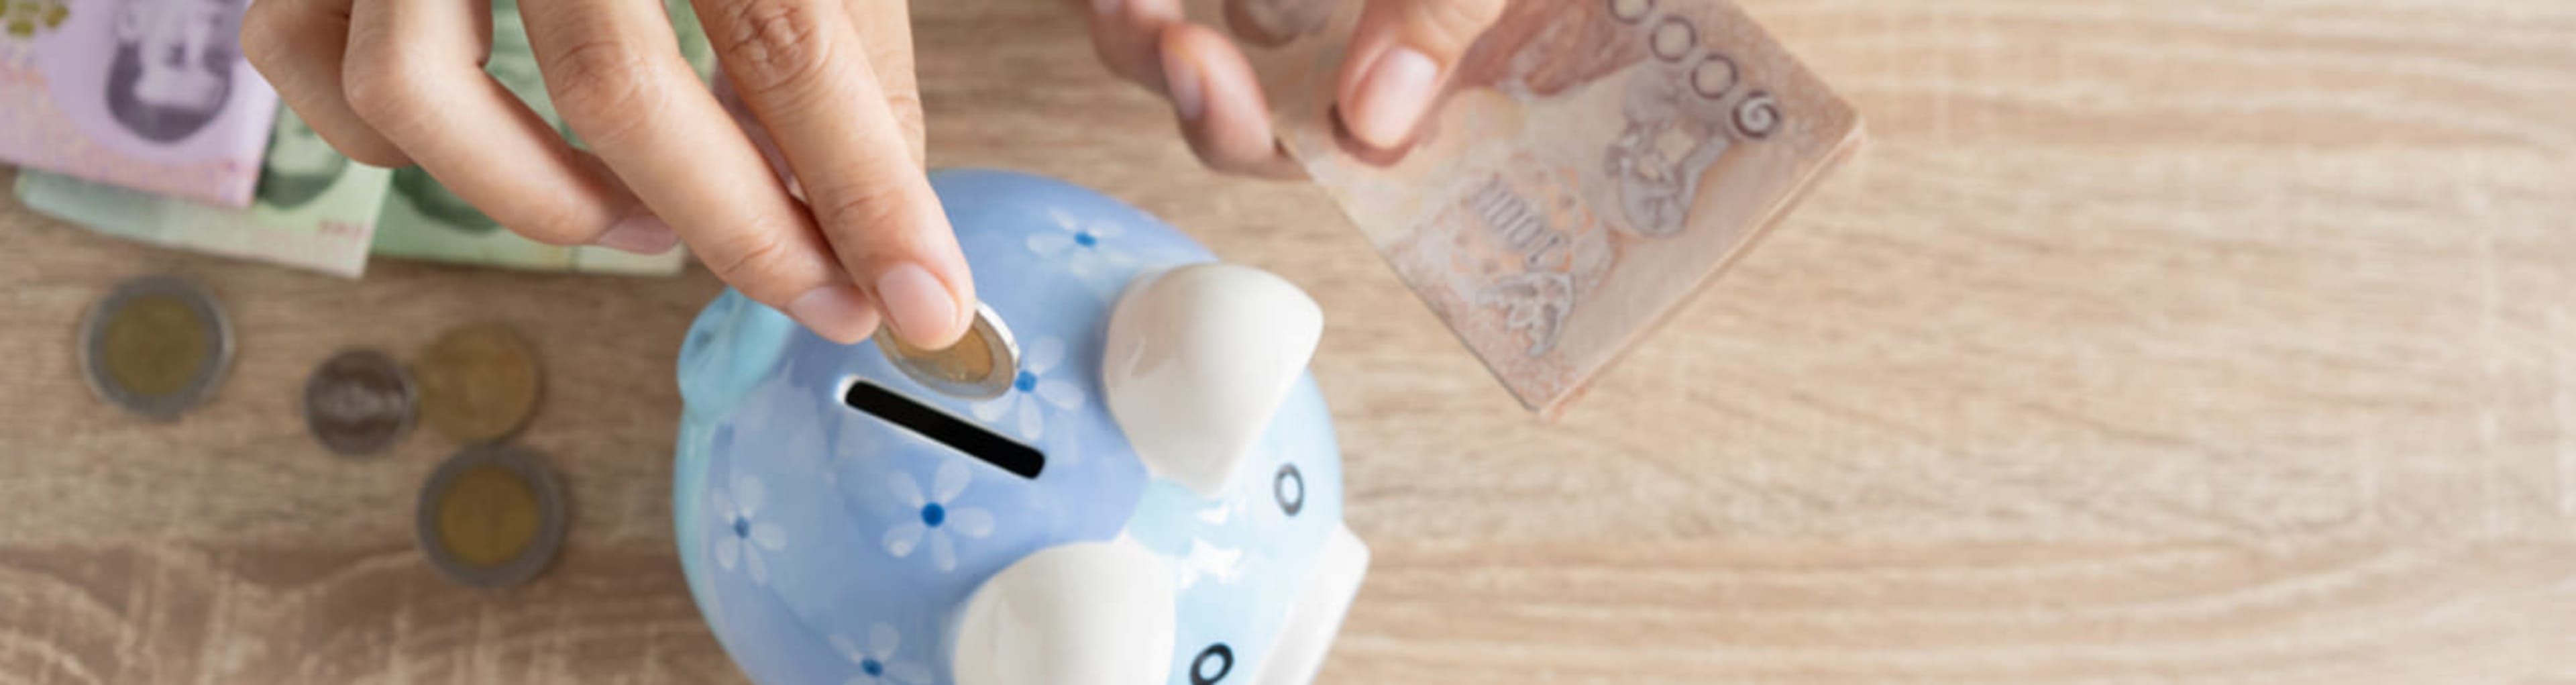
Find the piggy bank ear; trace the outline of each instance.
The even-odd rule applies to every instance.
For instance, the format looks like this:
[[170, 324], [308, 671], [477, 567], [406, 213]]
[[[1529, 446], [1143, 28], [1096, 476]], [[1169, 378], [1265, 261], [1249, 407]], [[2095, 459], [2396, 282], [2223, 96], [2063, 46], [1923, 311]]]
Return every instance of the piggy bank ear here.
[[1041, 550], [1019, 560], [985, 581], [968, 601], [961, 617], [952, 659], [957, 685], [1153, 685], [1165, 682], [1175, 638], [1175, 600], [1171, 573], [1154, 555], [1130, 539], [1067, 544]]
[[796, 326], [783, 315], [729, 289], [702, 311], [692, 326], [679, 354], [677, 381], [687, 412], [694, 414], [719, 414], [727, 411], [776, 367]]
[[1321, 335], [1321, 309], [1297, 287], [1272, 273], [1240, 265], [1210, 263], [1185, 266], [1138, 277], [1119, 298], [1108, 325], [1101, 379], [1107, 406], [1148, 470], [1210, 497], [1218, 494], [1300, 376]]

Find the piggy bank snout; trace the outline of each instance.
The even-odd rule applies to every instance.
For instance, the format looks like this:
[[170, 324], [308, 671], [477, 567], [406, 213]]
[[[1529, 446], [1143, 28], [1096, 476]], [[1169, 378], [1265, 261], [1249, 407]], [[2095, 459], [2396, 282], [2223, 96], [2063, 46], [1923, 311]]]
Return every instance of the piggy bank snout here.
[[1220, 493], [1300, 376], [1316, 346], [1322, 330], [1321, 308], [1299, 288], [1279, 276], [1252, 267], [1204, 262], [1137, 277], [1120, 296], [1107, 326], [1101, 383], [1109, 410], [1148, 470], [1209, 497]]
[[1146, 685], [1162, 682], [1175, 639], [1175, 591], [1170, 574], [1152, 553], [1128, 538], [1109, 541], [1064, 544], [1044, 549], [1023, 558], [985, 581], [971, 596], [962, 615], [952, 661], [957, 685]]

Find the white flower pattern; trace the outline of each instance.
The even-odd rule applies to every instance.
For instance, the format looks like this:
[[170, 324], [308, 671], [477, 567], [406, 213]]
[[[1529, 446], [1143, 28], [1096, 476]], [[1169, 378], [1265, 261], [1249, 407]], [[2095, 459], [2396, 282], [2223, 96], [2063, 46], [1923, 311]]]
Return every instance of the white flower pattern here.
[[1100, 219], [1084, 222], [1061, 208], [1050, 208], [1049, 215], [1061, 232], [1034, 232], [1028, 236], [1026, 243], [1031, 252], [1042, 257], [1061, 260], [1069, 273], [1083, 277], [1102, 275], [1108, 267], [1129, 264], [1133, 259], [1119, 250], [1102, 249], [1102, 244], [1122, 236], [1125, 229], [1116, 222]]
[[895, 472], [888, 481], [896, 500], [918, 513], [889, 528], [882, 541], [888, 552], [898, 558], [907, 557], [918, 548], [926, 546], [932, 563], [942, 572], [954, 570], [957, 563], [954, 535], [982, 539], [992, 533], [996, 520], [990, 512], [981, 508], [951, 506], [955, 499], [967, 487], [971, 474], [964, 462], [956, 459], [942, 460], [934, 474], [932, 487], [926, 496], [919, 483], [909, 473]]
[[846, 680], [844, 685], [930, 685], [932, 677], [929, 669], [916, 662], [895, 660], [894, 656], [901, 644], [900, 635], [891, 625], [880, 623], [869, 628], [867, 649], [863, 650], [848, 637], [838, 634], [831, 635], [828, 639], [834, 649], [859, 669], [859, 674]]
[[1036, 441], [1042, 438], [1046, 415], [1040, 401], [1064, 412], [1079, 411], [1085, 404], [1084, 394], [1079, 386], [1070, 381], [1045, 376], [1065, 360], [1065, 346], [1060, 339], [1045, 335], [1032, 341], [1022, 360], [1022, 367], [1009, 390], [1001, 396], [975, 403], [971, 411], [978, 420], [990, 423], [1016, 413], [1016, 432], [1027, 440]]
[[722, 534], [713, 542], [712, 552], [719, 567], [730, 572], [740, 566], [755, 584], [765, 584], [769, 578], [763, 551], [774, 553], [786, 549], [787, 533], [777, 524], [753, 520], [765, 500], [765, 488], [756, 476], [736, 476], [729, 487], [720, 486], [710, 492], [710, 506], [722, 528]]

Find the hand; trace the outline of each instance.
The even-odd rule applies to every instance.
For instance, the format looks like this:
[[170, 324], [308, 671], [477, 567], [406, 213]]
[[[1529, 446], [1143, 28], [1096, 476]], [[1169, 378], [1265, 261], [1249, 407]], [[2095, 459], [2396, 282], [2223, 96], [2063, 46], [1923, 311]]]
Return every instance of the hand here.
[[[1302, 173], [1277, 145], [1267, 104], [1247, 60], [1222, 30], [1182, 20], [1181, 0], [1065, 0], [1087, 14], [1097, 56], [1115, 73], [1167, 97], [1194, 152], [1206, 165], [1221, 171], [1271, 177], [1295, 177]], [[1367, 3], [1355, 29], [1338, 80], [1335, 111], [1356, 142], [1400, 155], [1425, 117], [1460, 56], [1491, 27], [1505, 8], [1506, 0], [1346, 0]], [[1318, 23], [1336, 0], [1226, 0], [1228, 15], [1252, 21], [1228, 22], [1241, 27], [1269, 23], [1294, 30]]]
[[[832, 340], [855, 343], [885, 323], [908, 343], [943, 349], [965, 333], [976, 301], [967, 266], [923, 169], [924, 143], [907, 8], [900, 0], [692, 0], [729, 82], [755, 125], [740, 125], [682, 59], [661, 3], [635, 0], [518, 0], [551, 102], [592, 151], [576, 150], [481, 69], [492, 40], [487, 2], [468, 0], [260, 0], [246, 17], [242, 42], [252, 63], [320, 136], [354, 160], [387, 168], [417, 164], [484, 213], [529, 239], [556, 245], [600, 245], [653, 254], [684, 240], [725, 282]], [[776, 138], [770, 150], [802, 187], [799, 201], [753, 136]]]

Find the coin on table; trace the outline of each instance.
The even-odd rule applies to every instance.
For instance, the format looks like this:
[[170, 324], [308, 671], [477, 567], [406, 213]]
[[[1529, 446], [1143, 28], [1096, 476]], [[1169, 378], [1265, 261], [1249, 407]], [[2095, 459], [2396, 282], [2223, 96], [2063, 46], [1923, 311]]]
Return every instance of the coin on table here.
[[159, 419], [171, 418], [203, 401], [226, 374], [233, 352], [232, 330], [225, 313], [208, 292], [187, 280], [166, 276], [147, 276], [123, 282], [92, 308], [82, 326], [81, 361], [91, 388], [104, 399], [136, 414]]
[[978, 305], [969, 331], [954, 344], [942, 350], [927, 350], [904, 343], [888, 329], [880, 331], [875, 337], [890, 362], [911, 379], [937, 392], [968, 399], [987, 399], [1000, 396], [1009, 390], [1017, 376], [1019, 352], [1008, 328], [988, 306]]
[[514, 330], [498, 324], [476, 324], [453, 329], [436, 340], [416, 363], [415, 380], [418, 385], [420, 415], [424, 422], [454, 439], [467, 444], [494, 442], [511, 435], [524, 423], [536, 405], [540, 389], [540, 368], [532, 350]]
[[403, 365], [380, 351], [365, 349], [340, 351], [320, 365], [310, 375], [304, 389], [303, 414], [309, 430], [317, 440], [341, 456], [356, 456], [381, 452], [401, 438], [412, 424], [417, 398], [414, 385]]
[[416, 540], [434, 566], [457, 582], [472, 587], [494, 589], [522, 584], [542, 573], [563, 545], [567, 516], [563, 495], [553, 474], [536, 454], [515, 447], [489, 445], [468, 447], [446, 461], [432, 475], [419, 494], [416, 518]]

